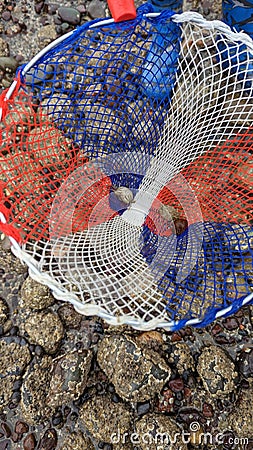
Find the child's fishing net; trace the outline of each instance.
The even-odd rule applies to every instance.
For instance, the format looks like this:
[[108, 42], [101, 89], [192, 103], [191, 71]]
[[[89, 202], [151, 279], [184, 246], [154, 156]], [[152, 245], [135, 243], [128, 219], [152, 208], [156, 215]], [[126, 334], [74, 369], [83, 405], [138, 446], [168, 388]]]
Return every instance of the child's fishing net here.
[[1, 97], [2, 112], [0, 157], [1, 163], [1, 231], [10, 237], [13, 252], [28, 264], [31, 276], [51, 287], [56, 298], [72, 302], [77, 310], [87, 315], [98, 314], [113, 324], [126, 323], [143, 330], [160, 326], [177, 329], [187, 323], [202, 326], [220, 316], [230, 314], [253, 299], [253, 218], [252, 214], [253, 162], [253, 44], [249, 36], [235, 33], [219, 21], [209, 22], [195, 12], [174, 15], [169, 12], [154, 15], [150, 6], [139, 10], [137, 19], [116, 24], [111, 20], [88, 23], [54, 43], [19, 71], [13, 87]]

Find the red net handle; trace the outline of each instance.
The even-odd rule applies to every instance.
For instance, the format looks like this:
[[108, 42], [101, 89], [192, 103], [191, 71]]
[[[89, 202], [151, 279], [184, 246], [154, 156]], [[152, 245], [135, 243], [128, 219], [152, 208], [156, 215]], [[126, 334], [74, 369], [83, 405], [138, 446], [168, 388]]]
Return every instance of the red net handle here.
[[134, 2], [133, 0], [108, 0], [108, 6], [115, 22], [119, 22], [127, 20], [131, 20], [136, 18], [136, 11], [135, 7]]

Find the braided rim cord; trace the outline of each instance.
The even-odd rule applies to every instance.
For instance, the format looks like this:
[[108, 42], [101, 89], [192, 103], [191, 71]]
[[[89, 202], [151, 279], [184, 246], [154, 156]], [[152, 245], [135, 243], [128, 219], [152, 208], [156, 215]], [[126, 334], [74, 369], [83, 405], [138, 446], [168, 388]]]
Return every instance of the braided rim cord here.
[[[205, 320], [195, 319], [175, 321], [159, 321], [156, 319], [145, 323], [142, 319], [137, 319], [128, 315], [123, 315], [120, 317], [115, 317], [108, 313], [100, 306], [93, 304], [83, 305], [75, 294], [70, 293], [66, 290], [50, 276], [42, 272], [36, 260], [23, 250], [21, 244], [21, 237], [19, 231], [10, 224], [7, 223], [8, 217], [8, 208], [2, 207], [0, 211], [0, 230], [9, 236], [12, 253], [29, 267], [29, 275], [35, 280], [49, 287], [52, 291], [56, 299], [72, 303], [76, 310], [80, 313], [86, 315], [95, 315], [99, 316], [112, 325], [120, 325], [124, 324], [129, 325], [136, 329], [149, 330], [159, 327], [169, 330], [175, 330], [187, 325], [191, 325], [197, 327], [203, 327], [217, 318], [229, 315], [253, 301], [253, 293], [241, 300], [239, 305], [233, 305], [221, 310], [213, 312], [212, 316]], [[21, 85], [21, 80], [39, 59], [60, 43], [72, 37], [74, 33], [78, 33], [85, 28], [89, 29], [114, 23], [114, 19], [98, 19], [76, 29], [57, 39], [46, 47], [40, 52], [26, 65], [22, 69], [10, 87], [3, 92], [0, 97], [0, 121], [3, 120], [8, 108], [8, 103], [18, 91]], [[201, 27], [218, 31], [228, 38], [244, 43], [250, 51], [253, 51], [253, 42], [249, 36], [242, 32], [238, 33], [233, 31], [229, 26], [220, 21], [209, 21], [204, 19], [200, 14], [193, 12], [187, 12], [180, 14], [174, 14], [171, 19], [178, 24], [191, 21]], [[142, 13], [140, 17], [151, 19], [158, 17], [160, 13], [149, 12], [148, 10], [142, 9]]]

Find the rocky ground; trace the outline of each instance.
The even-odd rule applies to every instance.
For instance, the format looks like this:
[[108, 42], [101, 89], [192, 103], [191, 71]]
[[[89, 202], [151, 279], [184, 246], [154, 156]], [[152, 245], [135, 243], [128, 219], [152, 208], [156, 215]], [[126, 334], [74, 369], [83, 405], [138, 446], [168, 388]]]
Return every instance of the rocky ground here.
[[[141, 333], [126, 327], [114, 328], [95, 317], [84, 317], [76, 313], [71, 306], [55, 300], [48, 289], [35, 282], [28, 276], [27, 270], [2, 243], [0, 257], [0, 449], [46, 450], [141, 449], [232, 449], [253, 450], [252, 404], [253, 390], [253, 306], [245, 307], [231, 317], [219, 320], [203, 329], [185, 328], [178, 332], [166, 332], [162, 330]], [[0, 4], [0, 89], [8, 87], [17, 67], [27, 61], [52, 40], [90, 19], [109, 15], [105, 2], [99, 0], [85, 1], [79, 0], [55, 2], [45, 1], [22, 1], [5, 1]], [[220, 2], [187, 2], [184, 9], [195, 9], [209, 18], [220, 18], [221, 12]], [[154, 443], [165, 432], [167, 441]]]

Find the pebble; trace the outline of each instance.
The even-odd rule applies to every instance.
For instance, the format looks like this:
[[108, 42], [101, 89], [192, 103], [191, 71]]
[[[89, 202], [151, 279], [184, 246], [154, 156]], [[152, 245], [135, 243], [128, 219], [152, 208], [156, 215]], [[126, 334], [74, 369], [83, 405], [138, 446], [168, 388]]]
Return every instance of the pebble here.
[[[160, 414], [148, 414], [136, 422], [136, 431], [138, 438], [138, 448], [145, 450], [149, 449], [150, 450], [165, 450], [172, 446], [168, 445], [173, 441], [173, 450], [187, 450], [187, 444], [183, 443], [182, 439], [179, 437], [182, 436], [182, 431], [173, 419], [167, 416]], [[178, 438], [175, 443], [175, 437], [177, 433]]]
[[45, 309], [53, 304], [55, 300], [50, 291], [48, 287], [39, 283], [33, 280], [29, 275], [22, 286], [21, 291], [21, 299], [24, 306], [32, 309], [39, 310]]
[[0, 68], [4, 70], [9, 69], [14, 72], [17, 68], [18, 67], [18, 63], [16, 59], [10, 56], [0, 56]]
[[21, 434], [22, 435], [28, 432], [29, 431], [29, 427], [25, 422], [18, 420], [15, 425], [15, 431], [17, 434]]
[[52, 374], [48, 391], [48, 400], [47, 398], [48, 405], [54, 409], [64, 403], [68, 403], [71, 401], [78, 399], [86, 387], [88, 375], [91, 365], [92, 355], [91, 351], [84, 350], [82, 351], [76, 351], [70, 352], [54, 359], [52, 370]]
[[214, 416], [214, 412], [213, 407], [211, 404], [205, 403], [203, 405], [203, 416], [209, 418], [213, 417]]
[[206, 390], [211, 396], [216, 397], [221, 397], [228, 394], [234, 390], [236, 381], [237, 374], [234, 363], [228, 354], [221, 348], [217, 346], [211, 345], [203, 349], [198, 359], [197, 370], [201, 379]]
[[106, 396], [94, 396], [85, 403], [80, 410], [80, 419], [85, 427], [93, 437], [99, 441], [107, 442], [110, 443], [112, 434], [116, 433], [117, 436], [120, 429], [121, 434], [131, 431], [132, 421], [132, 417], [131, 413], [124, 403], [114, 403]]
[[105, 7], [103, 3], [99, 0], [92, 0], [88, 3], [87, 8], [87, 12], [90, 16], [92, 19], [101, 18], [105, 17]]
[[72, 25], [78, 25], [80, 22], [81, 17], [80, 13], [77, 9], [70, 7], [61, 7], [58, 9], [58, 13], [62, 21], [66, 22]]
[[137, 412], [138, 416], [141, 416], [148, 413], [151, 407], [150, 402], [146, 401], [148, 402], [138, 403], [137, 406]]
[[161, 390], [164, 385], [169, 378], [171, 373], [170, 369], [163, 359], [153, 350], [140, 347], [136, 341], [132, 338], [120, 335], [111, 335], [103, 339], [99, 345], [98, 350], [97, 359], [100, 366], [108, 377], [109, 381], [113, 384], [118, 395], [122, 398], [128, 401], [141, 402], [148, 400]]
[[44, 434], [38, 446], [38, 450], [52, 450], [56, 449], [58, 439], [56, 430], [53, 428], [49, 428]]
[[36, 441], [35, 437], [33, 433], [30, 433], [30, 434], [26, 436], [23, 442], [23, 449], [26, 450], [35, 450], [36, 446]]
[[63, 325], [58, 315], [50, 311], [44, 311], [40, 312], [31, 313], [26, 320], [24, 328], [28, 336], [29, 342], [36, 345], [40, 345], [47, 353], [52, 354], [56, 352], [60, 345], [62, 339], [64, 335], [64, 330]]
[[248, 378], [253, 377], [253, 348], [252, 348], [247, 347], [243, 348], [239, 355], [238, 362], [238, 368], [240, 373], [246, 378]]

